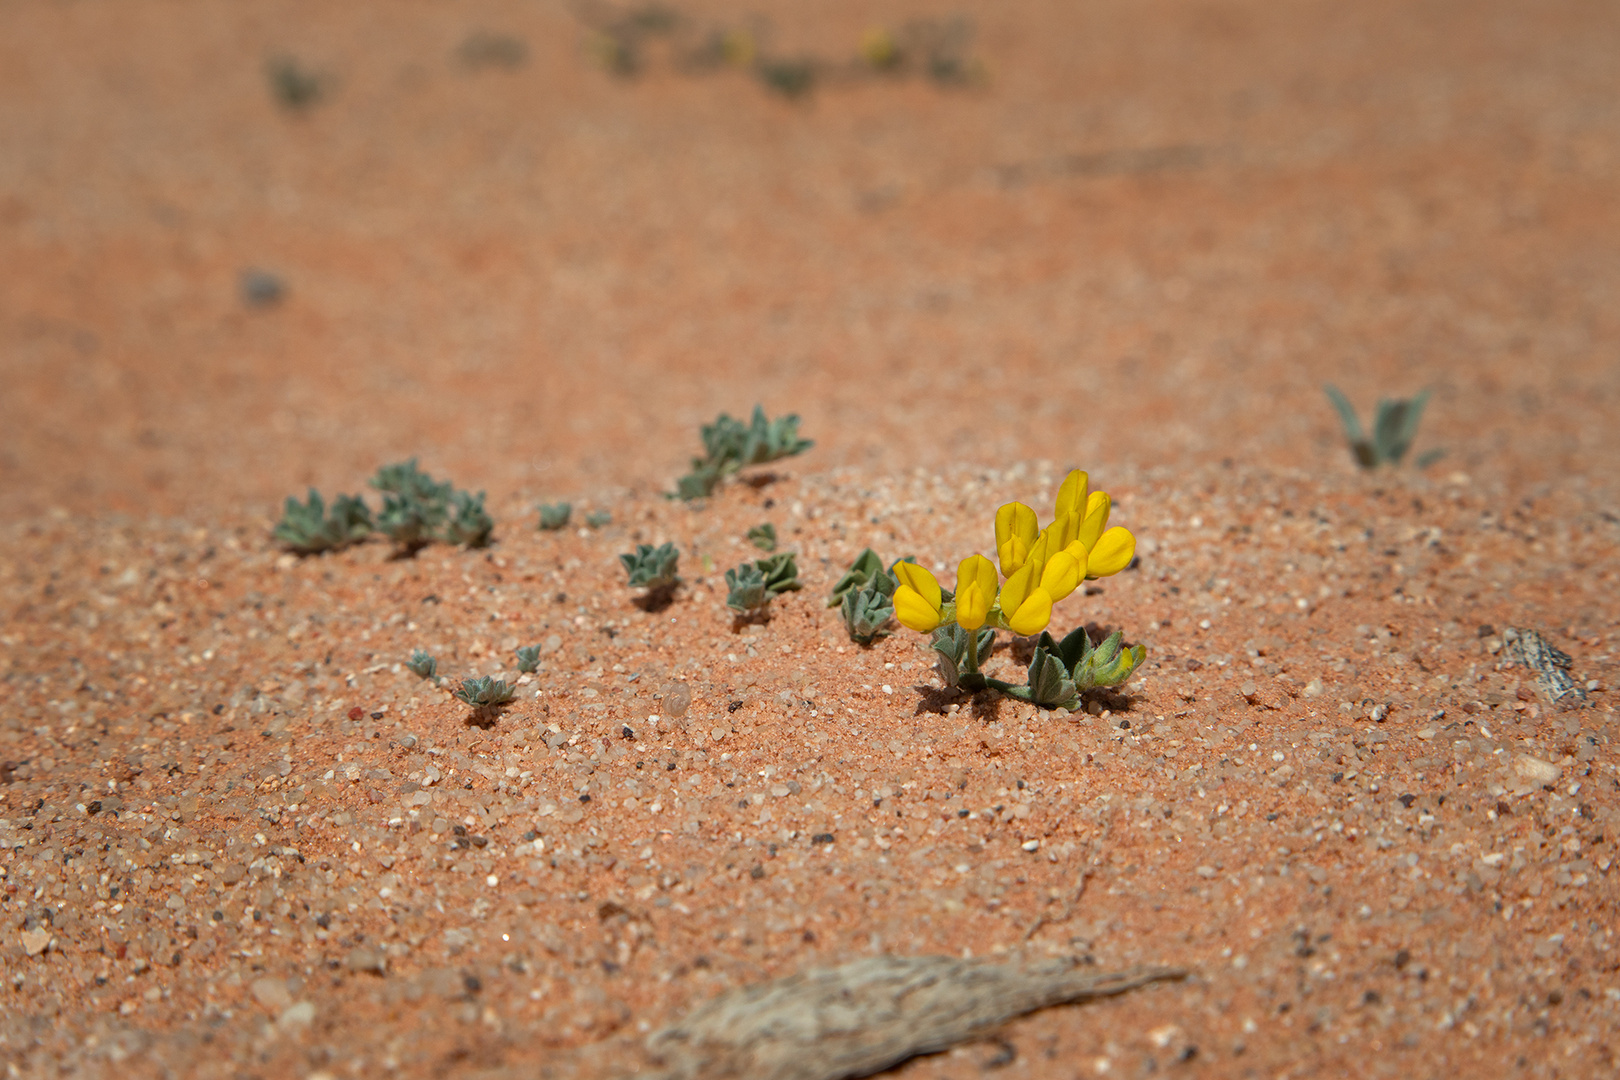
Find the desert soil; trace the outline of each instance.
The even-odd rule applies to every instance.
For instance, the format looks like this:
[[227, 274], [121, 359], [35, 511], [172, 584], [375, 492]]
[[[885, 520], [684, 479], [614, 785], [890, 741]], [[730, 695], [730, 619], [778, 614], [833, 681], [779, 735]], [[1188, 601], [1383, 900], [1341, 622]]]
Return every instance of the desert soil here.
[[[1600, 1076], [1616, 1068], [1619, 782], [1614, 705], [1620, 394], [1620, 20], [1612, 3], [1006, 3], [972, 10], [971, 79], [833, 76], [791, 101], [739, 70], [689, 71], [660, 39], [635, 78], [601, 69], [579, 14], [564, 4], [15, 3], [0, 9], [0, 668], [0, 1058], [13, 1076], [619, 1076], [654, 1071], [645, 1036], [726, 989], [877, 953], [1079, 958], [1103, 971], [1144, 963], [1186, 966], [1187, 979], [1012, 1021], [995, 1037], [899, 1067], [903, 1076]], [[1058, 481], [1083, 466], [1140, 540], [1137, 565], [1064, 601], [1053, 628], [1119, 629], [1149, 650], [1138, 677], [1072, 715], [944, 689], [922, 634], [851, 644], [826, 592], [862, 547], [947, 569], [992, 545], [991, 514], [1013, 498], [1048, 513]], [[300, 559], [269, 537], [286, 494], [359, 492], [376, 466], [415, 455], [430, 472], [489, 495], [497, 542], [398, 557], [383, 540]], [[955, 10], [841, 2], [682, 8], [695, 28], [749, 26], [768, 56], [851, 56], [863, 29]], [[798, 412], [815, 447], [689, 506], [663, 498], [717, 412]], [[1358, 472], [1320, 387], [1331, 380], [1358, 404], [1433, 389], [1414, 452], [1446, 451], [1435, 465]], [[766, 622], [734, 622], [721, 578], [765, 520], [797, 554], [804, 590], [777, 598]], [[638, 607], [617, 554], [671, 540], [685, 580], [667, 609]], [[515, 647], [541, 645], [540, 667], [492, 724], [449, 696], [459, 678], [515, 672]], [[1509, 630], [1535, 630], [1567, 655], [1585, 701], [1554, 703], [1515, 656]], [[287, 55], [314, 71], [321, 94], [303, 109], [277, 104], [265, 64]], [[248, 303], [240, 275], [257, 268], [284, 283], [279, 301]], [[572, 528], [538, 532], [535, 502], [572, 500]], [[1015, 679], [1029, 648], [1002, 633], [992, 666]], [[403, 668], [415, 648], [438, 656], [442, 687]]]

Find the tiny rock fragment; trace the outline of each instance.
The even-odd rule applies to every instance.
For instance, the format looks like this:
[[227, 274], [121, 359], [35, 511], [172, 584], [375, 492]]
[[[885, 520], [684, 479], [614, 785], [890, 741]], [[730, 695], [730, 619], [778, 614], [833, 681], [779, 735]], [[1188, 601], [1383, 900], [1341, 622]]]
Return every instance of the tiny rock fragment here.
[[349, 971], [357, 973], [368, 972], [381, 975], [386, 973], [386, 958], [382, 951], [363, 947], [356, 947], [350, 951], [346, 959], [346, 966]]
[[1037, 839], [1033, 839], [1023, 843], [1021, 846], [1024, 851], [1033, 853], [1039, 850], [1041, 842]]
[[259, 1004], [269, 1010], [279, 1012], [291, 1004], [291, 996], [283, 979], [266, 976], [253, 981], [250, 988], [253, 996]]
[[21, 943], [27, 956], [37, 956], [44, 952], [48, 946], [51, 938], [49, 931], [39, 928], [23, 931], [20, 935]]
[[1308, 698], [1313, 698], [1321, 695], [1324, 691], [1325, 687], [1323, 681], [1319, 678], [1313, 678], [1305, 687], [1303, 691], [1304, 696]]
[[316, 1014], [316, 1006], [310, 1001], [300, 1001], [289, 1006], [281, 1012], [277, 1020], [277, 1026], [284, 1031], [307, 1027], [313, 1022]]
[[1246, 680], [1241, 685], [1239, 689], [1241, 694], [1248, 703], [1252, 704], [1256, 701], [1258, 690], [1256, 683], [1252, 680]]
[[1555, 764], [1521, 753], [1514, 758], [1512, 768], [1514, 775], [1523, 781], [1538, 786], [1552, 785], [1558, 781], [1561, 775], [1561, 768]]

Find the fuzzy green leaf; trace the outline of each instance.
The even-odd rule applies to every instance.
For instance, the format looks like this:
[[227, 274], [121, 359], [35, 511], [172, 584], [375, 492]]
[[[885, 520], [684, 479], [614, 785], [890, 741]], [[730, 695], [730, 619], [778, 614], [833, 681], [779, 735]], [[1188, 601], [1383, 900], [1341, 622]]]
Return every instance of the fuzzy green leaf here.
[[888, 581], [886, 574], [880, 573], [859, 590], [846, 593], [841, 605], [842, 613], [850, 638], [858, 644], [867, 645], [889, 632], [887, 628], [894, 614], [892, 599], [892, 583], [889, 592], [883, 591], [879, 584]]
[[777, 546], [777, 536], [774, 524], [767, 522], [756, 526], [748, 530], [746, 537], [754, 546], [765, 552], [774, 552]]
[[839, 607], [847, 594], [861, 589], [872, 579], [873, 575], [882, 573], [884, 569], [880, 557], [869, 546], [858, 555], [848, 570], [836, 583], [830, 595], [827, 607]]
[[431, 680], [435, 680], [437, 676], [437, 666], [435, 658], [423, 650], [418, 649], [413, 652], [410, 658], [406, 663], [406, 667], [421, 678]]
[[518, 670], [522, 673], [532, 673], [537, 670], [541, 649], [538, 645], [519, 647], [516, 652]]
[[788, 591], [796, 591], [802, 588], [802, 584], [798, 579], [798, 572], [796, 564], [796, 552], [782, 552], [760, 560], [756, 560], [755, 565], [763, 576], [767, 590], [773, 595]]

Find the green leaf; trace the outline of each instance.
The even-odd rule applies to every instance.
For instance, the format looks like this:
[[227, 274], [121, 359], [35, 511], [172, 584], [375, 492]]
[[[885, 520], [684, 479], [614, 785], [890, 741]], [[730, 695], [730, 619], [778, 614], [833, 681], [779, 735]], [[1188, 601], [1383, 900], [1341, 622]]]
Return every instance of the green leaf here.
[[748, 530], [746, 537], [754, 546], [765, 552], [774, 552], [777, 545], [777, 536], [774, 524], [767, 522], [756, 526]]
[[537, 669], [541, 649], [539, 645], [519, 647], [516, 651], [518, 671], [524, 673], [534, 673]]
[[859, 554], [846, 572], [835, 585], [829, 597], [827, 607], [838, 607], [849, 593], [859, 590], [872, 580], [874, 574], [883, 574], [882, 561], [872, 548], [868, 547]]
[[413, 652], [410, 658], [406, 663], [406, 667], [421, 678], [435, 681], [437, 674], [436, 658], [424, 651], [419, 649]]
[[786, 591], [795, 591], [803, 588], [797, 577], [796, 552], [782, 552], [757, 561], [755, 565], [763, 576], [767, 590], [774, 595]]
[[841, 606], [843, 617], [851, 639], [859, 644], [866, 645], [889, 632], [887, 628], [893, 616], [892, 591], [886, 594], [879, 585], [887, 580], [886, 574], [879, 573], [861, 589], [846, 593]]
[[1064, 708], [1072, 711], [1079, 706], [1078, 689], [1070, 677], [1061, 658], [1049, 650], [1050, 636], [1043, 633], [1042, 645], [1037, 646], [1029, 670], [1028, 681], [1032, 703], [1045, 708]]

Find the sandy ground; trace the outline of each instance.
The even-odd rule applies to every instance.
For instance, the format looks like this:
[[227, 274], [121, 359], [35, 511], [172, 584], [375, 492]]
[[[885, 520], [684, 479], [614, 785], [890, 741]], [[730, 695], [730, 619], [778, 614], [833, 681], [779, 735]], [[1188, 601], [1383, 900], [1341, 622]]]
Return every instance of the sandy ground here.
[[[1620, 295], [1620, 21], [1609, 4], [1007, 4], [970, 12], [982, 81], [844, 77], [789, 101], [737, 70], [690, 74], [659, 43], [636, 79], [591, 64], [582, 20], [561, 4], [134, 4], [13, 3], [0, 12], [0, 500], [0, 658], [0, 1057], [14, 1074], [257, 1076], [621, 1075], [652, 1070], [644, 1035], [727, 988], [875, 953], [1086, 957], [1102, 969], [1168, 962], [1192, 975], [1106, 1002], [1044, 1010], [983, 1041], [897, 1069], [913, 1076], [1598, 1076], [1616, 1067], [1615, 837], [1620, 821], [1614, 714]], [[1069, 467], [1087, 467], [1140, 541], [1138, 566], [1064, 602], [1054, 628], [1120, 629], [1149, 650], [1141, 675], [1072, 716], [942, 689], [923, 636], [901, 631], [866, 650], [850, 643], [825, 593], [862, 546], [941, 568], [991, 545], [991, 513], [1014, 498], [1043, 511]], [[378, 465], [408, 456], [491, 499], [497, 544], [396, 558], [383, 541], [300, 560], [269, 538], [285, 494], [357, 492]], [[800, 414], [814, 449], [694, 506], [663, 499], [710, 418], [755, 404]], [[699, 27], [751, 26], [770, 55], [849, 56], [862, 29], [955, 10], [840, 4], [683, 8]], [[1320, 386], [1329, 380], [1358, 403], [1433, 388], [1417, 449], [1446, 452], [1429, 468], [1358, 474]], [[733, 622], [720, 579], [759, 522], [773, 522], [805, 581], [760, 625]], [[540, 668], [491, 727], [401, 665], [419, 647], [449, 676], [515, 675], [515, 647], [542, 645]], [[616, 555], [664, 539], [680, 546], [683, 585], [666, 610], [637, 607]], [[1506, 644], [1508, 628], [1535, 629], [1567, 654], [1585, 703], [1556, 708]], [[320, 76], [322, 96], [302, 111], [276, 104], [264, 65], [287, 54]], [[603, 528], [537, 532], [533, 503], [560, 498], [614, 515]], [[473, 34], [521, 41], [520, 63], [467, 61]], [[246, 304], [240, 275], [258, 267], [284, 282], [278, 303]], [[995, 657], [1012, 675], [1028, 655], [1003, 633]]]

